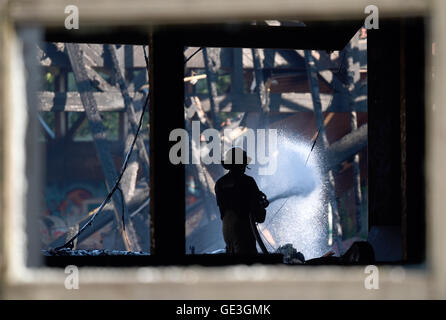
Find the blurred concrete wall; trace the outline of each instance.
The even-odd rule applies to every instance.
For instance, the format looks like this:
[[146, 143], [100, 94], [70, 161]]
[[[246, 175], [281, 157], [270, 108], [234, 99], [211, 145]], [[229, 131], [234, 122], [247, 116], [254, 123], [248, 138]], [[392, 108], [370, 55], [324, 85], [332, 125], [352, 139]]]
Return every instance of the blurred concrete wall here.
[[[1, 298], [45, 299], [49, 298], [70, 299], [92, 298], [129, 299], [141, 298], [196, 299], [204, 298], [211, 299], [295, 299], [316, 298], [341, 299], [345, 298], [364, 299], [446, 298], [446, 260], [443, 249], [446, 245], [446, 216], [443, 212], [446, 184], [444, 162], [446, 151], [443, 144], [446, 139], [446, 91], [442, 88], [446, 80], [446, 21], [446, 1], [411, 1], [397, 0], [375, 1], [381, 17], [398, 16], [428, 15], [437, 54], [426, 64], [434, 69], [427, 68], [428, 99], [426, 103], [427, 121], [427, 151], [426, 166], [427, 192], [428, 258], [426, 266], [407, 268], [387, 266], [379, 268], [379, 290], [367, 290], [363, 284], [368, 275], [363, 268], [340, 268], [328, 267], [314, 268], [268, 267], [264, 266], [215, 268], [192, 267], [140, 268], [122, 270], [85, 268], [80, 269], [80, 290], [67, 290], [64, 286], [66, 275], [62, 269], [26, 267], [27, 246], [25, 217], [27, 205], [34, 200], [26, 197], [27, 189], [36, 187], [37, 180], [26, 174], [25, 154], [30, 146], [25, 144], [26, 126], [23, 117], [26, 113], [26, 99], [22, 96], [25, 74], [17, 73], [25, 57], [15, 54], [24, 39], [19, 39], [17, 29], [31, 24], [40, 28], [62, 26], [65, 18], [64, 7], [73, 1], [48, 0], [22, 1], [0, 1], [0, 165], [0, 206], [0, 236]], [[368, 1], [350, 0], [337, 1], [325, 0], [276, 1], [264, 0], [204, 0], [200, 1], [168, 0], [145, 1], [92, 0], [74, 2], [79, 5], [81, 26], [144, 25], [166, 23], [277, 19], [326, 19], [363, 18]], [[431, 41], [426, 46], [427, 56], [431, 57]], [[431, 70], [436, 70], [433, 82]]]

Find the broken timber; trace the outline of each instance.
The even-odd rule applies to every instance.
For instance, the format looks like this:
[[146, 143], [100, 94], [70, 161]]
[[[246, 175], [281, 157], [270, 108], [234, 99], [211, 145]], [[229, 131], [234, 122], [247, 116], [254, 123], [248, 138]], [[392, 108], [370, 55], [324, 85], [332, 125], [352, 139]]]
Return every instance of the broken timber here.
[[[105, 178], [107, 188], [109, 192], [114, 185], [118, 176], [117, 172], [112, 159], [101, 118], [92, 92], [92, 88], [85, 65], [82, 52], [79, 44], [73, 43], [66, 44], [68, 54], [72, 67], [80, 95], [90, 127], [100, 162], [101, 162]], [[128, 216], [124, 214], [124, 221], [121, 221], [121, 208], [125, 208], [125, 201], [117, 193], [113, 193], [112, 199], [115, 211], [115, 218], [127, 251], [138, 251], [137, 237], [131, 222]], [[126, 229], [123, 228], [125, 223]]]
[[256, 85], [256, 90], [259, 98], [260, 104], [260, 109], [264, 114], [269, 113], [270, 110], [268, 100], [267, 91], [264, 80], [262, 63], [260, 58], [259, 49], [252, 48], [252, 53], [254, 68], [255, 79]]
[[[319, 87], [317, 71], [315, 67], [314, 59], [309, 50], [305, 50], [305, 58], [308, 78], [312, 97], [315, 118], [322, 142], [322, 147], [324, 151], [330, 146], [327, 138], [320, 99]], [[335, 191], [335, 182], [332, 170], [328, 169], [326, 172], [326, 179], [329, 196], [329, 200], [333, 216], [333, 223], [335, 234], [335, 240], [340, 254], [342, 254], [342, 229]]]
[[[115, 75], [117, 81], [121, 90], [126, 110], [127, 115], [130, 122], [131, 127], [131, 131], [127, 139], [126, 144], [126, 154], [130, 145], [133, 140], [138, 128], [138, 121], [134, 105], [129, 93], [126, 83], [117, 59], [116, 49], [114, 45], [107, 45], [111, 58], [112, 64], [112, 69]], [[149, 166], [149, 159], [147, 151], [143, 140], [142, 135], [137, 137], [136, 144], [139, 158], [142, 164], [144, 172], [146, 177], [149, 178], [150, 173]], [[146, 107], [143, 104], [142, 108]]]
[[217, 69], [216, 65], [220, 49], [214, 48], [203, 48], [203, 57], [205, 65], [205, 69], [207, 77], [208, 95], [209, 95], [210, 109], [212, 122], [211, 126], [218, 130], [219, 126], [217, 115], [219, 111], [219, 106], [215, 102], [217, 95], [218, 95], [217, 90]]
[[[192, 163], [196, 163], [193, 168], [195, 176], [200, 187], [204, 194], [204, 204], [206, 217], [207, 217], [209, 222], [213, 219], [214, 214], [217, 210], [216, 205], [216, 198], [214, 187], [215, 189], [215, 183], [212, 177], [205, 166], [200, 160], [200, 149], [198, 144], [201, 143], [192, 138], [191, 145]], [[193, 131], [190, 125], [189, 121], [186, 121], [185, 124], [186, 129], [191, 136]], [[194, 123], [191, 124], [194, 126]]]
[[[351, 110], [349, 114], [350, 118], [350, 127], [351, 131], [357, 130], [357, 113], [353, 109], [354, 102], [353, 99], [358, 94], [360, 87], [360, 64], [357, 52], [359, 49], [358, 45], [359, 37], [358, 31], [346, 47], [348, 72], [348, 93], [350, 102]], [[360, 163], [359, 152], [353, 156], [353, 188], [355, 199], [356, 227], [358, 234], [361, 230], [361, 213], [362, 195], [361, 190], [360, 167], [359, 168]]]
[[[42, 91], [37, 93], [38, 107], [38, 111], [52, 111], [81, 112], [85, 112], [80, 96], [79, 92], [58, 92]], [[255, 112], [259, 110], [260, 106], [260, 102], [257, 94], [253, 93], [234, 93], [218, 95], [214, 99], [214, 101], [220, 111], [227, 112]], [[311, 94], [307, 93], [270, 93], [270, 106], [271, 110], [283, 112], [293, 112], [298, 111], [309, 112], [313, 112], [313, 108]], [[109, 92], [92, 92], [94, 97], [99, 111], [104, 112], [108, 111], [121, 112], [125, 112], [125, 104], [121, 92], [117, 91], [111, 91]], [[322, 111], [337, 112], [350, 112], [351, 108], [348, 101], [348, 96], [344, 94], [335, 93], [333, 94], [321, 94], [320, 96], [322, 107]], [[367, 112], [367, 98], [364, 94], [354, 98], [354, 102], [353, 110], [357, 112]], [[129, 94], [134, 97], [133, 103], [136, 110], [141, 109], [144, 102], [144, 94], [139, 92], [130, 92]], [[197, 95], [192, 97], [199, 97], [205, 112], [211, 111], [209, 95]]]

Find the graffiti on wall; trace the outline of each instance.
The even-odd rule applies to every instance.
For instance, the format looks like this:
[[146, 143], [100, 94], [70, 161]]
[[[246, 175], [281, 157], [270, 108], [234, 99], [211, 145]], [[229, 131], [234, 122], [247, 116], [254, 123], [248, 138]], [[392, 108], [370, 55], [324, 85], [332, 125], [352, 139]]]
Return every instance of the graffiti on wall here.
[[98, 183], [84, 182], [86, 183], [79, 183], [62, 186], [56, 185], [50, 185], [46, 187], [45, 194], [45, 205], [43, 213], [40, 220], [40, 228], [42, 245], [45, 246], [67, 232], [72, 227], [76, 225], [86, 217], [93, 210], [98, 207], [107, 191], [105, 185]]

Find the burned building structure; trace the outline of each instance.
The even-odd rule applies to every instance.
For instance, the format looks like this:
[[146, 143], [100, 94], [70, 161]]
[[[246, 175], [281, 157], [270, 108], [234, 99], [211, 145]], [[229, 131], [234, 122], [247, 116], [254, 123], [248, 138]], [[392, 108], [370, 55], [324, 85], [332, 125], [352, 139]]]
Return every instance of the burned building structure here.
[[[289, 237], [281, 238], [280, 234], [300, 233], [305, 226], [301, 221], [307, 213], [286, 201], [303, 195], [289, 190], [270, 194], [277, 205], [270, 210], [267, 221], [261, 231], [272, 252], [290, 242], [297, 246], [302, 243], [301, 251], [315, 242], [325, 242], [313, 255], [322, 254], [322, 250], [332, 250], [341, 255], [356, 240], [373, 238], [380, 259], [394, 261], [403, 259], [404, 230], [397, 226], [402, 222], [383, 224], [369, 211], [368, 103], [368, 69], [367, 30], [359, 24], [347, 25], [334, 44], [324, 43], [329, 35], [319, 32], [318, 26], [306, 28], [295, 22], [266, 21], [263, 25], [242, 27], [228, 33], [241, 32], [238, 39], [221, 47], [184, 45], [182, 49], [185, 117], [181, 125], [190, 130], [192, 120], [199, 121], [204, 128], [213, 128], [220, 131], [231, 130], [231, 136], [223, 138], [223, 144], [233, 144], [242, 138], [247, 129], [270, 128], [279, 130], [288, 140], [297, 139], [301, 141], [318, 149], [317, 171], [322, 177], [319, 197], [320, 207], [312, 219], [313, 234], [320, 234], [318, 239]], [[44, 146], [46, 163], [45, 189], [45, 207], [41, 223], [43, 246], [49, 248], [61, 246], [91, 218], [112, 186], [136, 131], [137, 123], [150, 92], [148, 66], [143, 53], [144, 45], [112, 45], [88, 43], [78, 44], [46, 41], [39, 46], [38, 57], [44, 79], [44, 88], [37, 93], [39, 117], [43, 135], [40, 143]], [[116, 195], [91, 225], [76, 240], [76, 249], [111, 249], [150, 252], [151, 240], [150, 226], [154, 227], [155, 218], [150, 217], [149, 115], [145, 117], [143, 127], [122, 182], [122, 199]], [[223, 243], [215, 200], [214, 183], [223, 172], [219, 165], [185, 165], [184, 253], [204, 253], [221, 252]], [[236, 43], [251, 44], [244, 37], [256, 28], [262, 30], [279, 30], [278, 34], [301, 30], [314, 37], [301, 44], [290, 45], [285, 40], [265, 41], [265, 48], [234, 47]], [[272, 232], [266, 227], [281, 215], [284, 204], [284, 211], [296, 211], [287, 218], [302, 226], [288, 230], [279, 224]], [[382, 235], [393, 240], [391, 249], [383, 247]], [[123, 236], [123, 228], [128, 223], [132, 235], [130, 240]], [[309, 49], [279, 49], [285, 42], [290, 47]], [[193, 39], [195, 30], [191, 28], [192, 43], [207, 42]], [[119, 219], [121, 206], [127, 220]], [[270, 180], [265, 183], [275, 185], [277, 180]], [[299, 176], [295, 176], [296, 183], [302, 183]], [[209, 39], [208, 44], [220, 42]], [[171, 122], [169, 116], [162, 121]], [[162, 196], [168, 201], [168, 193]]]
[[[0, 4], [0, 69], [1, 173], [0, 177], [1, 235], [0, 283], [1, 295], [10, 298], [62, 297], [141, 298], [383, 298], [444, 297], [445, 280], [443, 192], [444, 126], [444, 50], [440, 50], [444, 36], [443, 1], [412, 1], [402, 6], [400, 0], [379, 1], [379, 28], [359, 33], [359, 49], [348, 53], [346, 47], [364, 23], [364, 8], [361, 2], [345, 0], [334, 6], [327, 2], [250, 1], [225, 1], [214, 7], [208, 2], [136, 1], [130, 4], [117, 1], [80, 3], [81, 30], [64, 30], [64, 2], [47, 0], [17, 1]], [[175, 128], [187, 129], [191, 120], [199, 121], [203, 128], [233, 129], [235, 140], [252, 128], [279, 128], [291, 142], [282, 144], [284, 165], [296, 168], [289, 175], [285, 170], [275, 183], [257, 175], [255, 165], [251, 172], [271, 201], [269, 216], [274, 222], [259, 228], [266, 240], [301, 257], [288, 244], [295, 235], [294, 225], [304, 225], [300, 236], [310, 237], [311, 242], [324, 243], [342, 252], [355, 235], [374, 244], [380, 274], [380, 290], [364, 290], [364, 267], [232, 266], [238, 262], [217, 254], [196, 254], [221, 252], [220, 230], [211, 185], [223, 172], [218, 164], [194, 166], [170, 163], [168, 154], [174, 142], [168, 137]], [[88, 261], [77, 257], [52, 256], [42, 260], [41, 247], [61, 246], [92, 217], [96, 218], [72, 244], [73, 248], [108, 248], [121, 249], [117, 255], [107, 253]], [[310, 189], [282, 192], [281, 187], [314, 173], [325, 179], [321, 214], [301, 222], [313, 208], [299, 202]], [[116, 184], [147, 95], [150, 101], [144, 121], [120, 183], [108, 205], [96, 216], [97, 210]], [[62, 266], [78, 264], [82, 275], [82, 290], [68, 292], [63, 286], [65, 275]], [[144, 61], [143, 47], [149, 52], [149, 76]], [[151, 254], [136, 258], [124, 253], [141, 251]], [[223, 268], [201, 268], [194, 265], [230, 265]], [[307, 25], [302, 27], [286, 19], [298, 19]], [[359, 67], [349, 55], [361, 55]], [[273, 11], [275, 20], [265, 20]], [[193, 106], [193, 118], [186, 117]], [[319, 218], [325, 223], [313, 224]]]

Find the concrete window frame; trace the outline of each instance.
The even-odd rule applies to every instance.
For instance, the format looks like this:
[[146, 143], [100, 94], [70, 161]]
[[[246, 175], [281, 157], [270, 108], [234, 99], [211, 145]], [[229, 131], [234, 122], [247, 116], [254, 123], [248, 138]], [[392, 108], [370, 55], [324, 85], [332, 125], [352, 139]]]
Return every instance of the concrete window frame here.
[[[32, 223], [26, 209], [39, 203], [35, 194], [27, 191], [39, 187], [39, 177], [35, 173], [39, 163], [38, 151], [25, 139], [36, 129], [32, 122], [27, 122], [26, 109], [30, 103], [23, 95], [26, 81], [23, 70], [24, 58], [19, 48], [39, 38], [39, 33], [22, 28], [31, 22], [43, 26], [63, 25], [65, 3], [52, 0], [31, 1], [16, 1], [7, 6], [0, 7], [0, 60], [1, 89], [0, 94], [1, 162], [1, 258], [0, 262], [1, 274], [0, 286], [2, 298], [13, 299], [203, 299], [383, 299], [446, 298], [446, 258], [443, 253], [446, 242], [446, 234], [443, 229], [446, 224], [446, 217], [443, 213], [443, 192], [446, 188], [446, 181], [442, 176], [445, 171], [443, 164], [446, 153], [444, 146], [446, 110], [443, 106], [446, 96], [441, 84], [446, 82], [446, 51], [438, 49], [435, 59], [426, 62], [436, 70], [436, 82], [432, 81], [430, 71], [426, 73], [427, 92], [426, 113], [426, 177], [427, 261], [424, 269], [394, 266], [379, 266], [379, 290], [367, 290], [364, 285], [367, 275], [363, 267], [322, 267], [295, 269], [284, 266], [238, 266], [211, 268], [197, 267], [145, 267], [125, 269], [115, 268], [81, 268], [79, 290], [66, 290], [64, 284], [67, 275], [63, 269], [38, 268], [38, 256], [27, 256], [33, 233], [24, 234]], [[201, 21], [204, 15], [210, 20], [224, 20], [228, 18], [252, 19], [268, 16], [274, 4], [275, 18], [286, 18], [298, 13], [300, 18], [315, 17], [327, 19], [362, 16], [366, 3], [350, 0], [338, 1], [334, 7], [331, 0], [315, 1], [280, 1], [274, 3], [256, 0], [215, 2], [216, 6], [210, 6], [208, 1], [198, 1], [187, 7], [180, 1], [134, 1], [134, 7], [124, 9], [121, 1], [92, 1], [80, 7], [80, 12], [85, 14], [85, 23], [113, 24], [132, 23], [171, 23], [180, 19], [187, 22]], [[438, 41], [438, 46], [446, 42], [446, 22], [442, 18], [446, 12], [446, 3], [440, 0], [426, 1], [376, 1], [382, 15], [398, 16], [405, 15], [430, 15], [430, 36]]]

